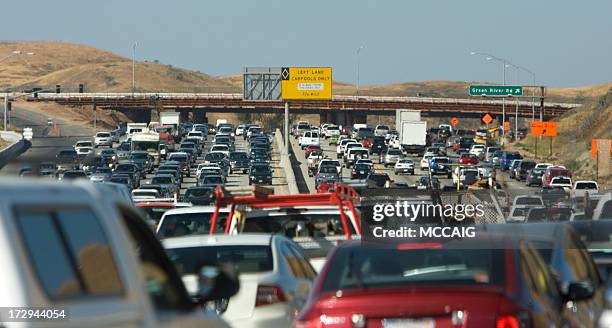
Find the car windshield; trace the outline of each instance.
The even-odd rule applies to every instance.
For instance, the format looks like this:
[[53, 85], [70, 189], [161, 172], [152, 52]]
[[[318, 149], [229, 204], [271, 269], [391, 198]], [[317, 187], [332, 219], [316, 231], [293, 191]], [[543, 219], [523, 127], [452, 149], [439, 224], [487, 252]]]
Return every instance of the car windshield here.
[[[157, 233], [160, 238], [179, 237], [189, 235], [202, 235], [209, 234], [210, 230], [210, 221], [212, 214], [212, 208], [210, 212], [196, 212], [192, 213], [170, 214], [164, 217]], [[227, 215], [219, 215], [219, 219], [216, 226], [216, 231], [223, 231]]]
[[100, 132], [96, 134], [96, 137], [105, 138], [109, 138], [111, 136], [110, 133], [102, 132]]
[[202, 179], [202, 183], [207, 184], [222, 184], [223, 182], [223, 181], [222, 177], [218, 176], [206, 176]]
[[357, 164], [353, 166], [356, 171], [369, 171], [370, 169], [370, 165], [366, 164]]
[[319, 169], [319, 173], [328, 174], [337, 174], [338, 172], [335, 166], [323, 166]]
[[503, 285], [504, 269], [504, 255], [503, 250], [497, 249], [415, 249], [403, 250], [395, 248], [381, 247], [365, 247], [343, 248], [337, 251], [325, 277], [322, 288], [325, 291], [332, 291], [365, 288], [392, 288], [400, 286], [421, 285], [499, 285]]
[[[306, 213], [286, 213], [282, 212], [271, 215], [266, 210], [258, 213], [248, 216], [242, 230], [243, 233], [258, 233], [281, 234], [289, 238], [300, 237], [321, 237], [339, 235], [343, 235], [344, 231], [341, 218], [339, 213], [328, 213], [322, 214]], [[353, 227], [349, 224], [350, 233], [355, 234]]]
[[151, 181], [152, 184], [172, 184], [173, 182], [171, 177], [153, 177]]
[[517, 205], [542, 205], [542, 200], [538, 197], [517, 197], [516, 202]]
[[185, 197], [189, 198], [190, 197], [202, 197], [207, 195], [214, 190], [214, 187], [199, 187], [195, 188], [188, 188], [185, 193]]
[[395, 149], [389, 149], [387, 152], [388, 155], [398, 155], [396, 156], [402, 155], [402, 154], [401, 150]]
[[148, 157], [148, 153], [131, 153], [130, 158], [133, 159], [147, 159]]
[[129, 178], [127, 177], [112, 177], [109, 181], [113, 183], [128, 184], [129, 182]]
[[85, 172], [79, 171], [69, 171], [64, 173], [63, 178], [78, 178], [87, 177], [87, 175]]
[[177, 155], [171, 154], [169, 158], [169, 160], [183, 162], [187, 161], [188, 157], [189, 156], [181, 154]]
[[612, 248], [612, 221], [607, 220], [597, 221], [590, 221], [578, 221], [572, 222], [572, 226], [581, 240], [583, 242], [590, 252], [602, 252], [609, 253]]
[[449, 163], [449, 159], [447, 158], [436, 158], [434, 159], [436, 163], [440, 163], [442, 164]]
[[529, 170], [534, 168], [536, 164], [535, 162], [527, 161], [522, 161], [520, 165], [521, 168]]
[[251, 167], [251, 172], [259, 174], [263, 174], [268, 173], [270, 172], [270, 168], [267, 166], [259, 165], [255, 165]]
[[403, 159], [399, 161], [399, 163], [404, 164], [411, 164], [414, 162], [411, 160], [407, 159]]
[[559, 184], [570, 184], [571, 182], [572, 181], [568, 178], [562, 177], [557, 177], [552, 180], [552, 183]]
[[597, 189], [597, 184], [593, 182], [580, 182], [576, 184], [576, 188], [574, 189]]
[[214, 153], [209, 153], [205, 155], [205, 160], [208, 161], [213, 160], [217, 160], [225, 158], [225, 154], [224, 153], [216, 152]]
[[132, 164], [118, 164], [115, 168], [115, 172], [132, 172], [137, 168]]
[[166, 249], [167, 253], [181, 275], [192, 274], [198, 274], [200, 269], [203, 265], [212, 266], [217, 266], [221, 264], [228, 264], [232, 266], [237, 274], [248, 273], [256, 273], [272, 271], [273, 267], [271, 248], [267, 246], [239, 245], [241, 246], [226, 246], [195, 247], [177, 248], [172, 248]]

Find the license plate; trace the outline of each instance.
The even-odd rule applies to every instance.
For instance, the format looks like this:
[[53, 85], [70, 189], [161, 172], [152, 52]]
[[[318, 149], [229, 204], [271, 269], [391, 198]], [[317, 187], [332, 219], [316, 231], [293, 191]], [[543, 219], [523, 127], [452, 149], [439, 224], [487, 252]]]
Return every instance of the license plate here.
[[359, 171], [360, 174], [364, 174], [366, 172], [364, 171]]
[[434, 320], [429, 318], [424, 319], [382, 319], [382, 326], [385, 328], [434, 328], [435, 324]]
[[263, 180], [259, 179], [261, 180], [258, 180], [259, 183], [263, 183]]

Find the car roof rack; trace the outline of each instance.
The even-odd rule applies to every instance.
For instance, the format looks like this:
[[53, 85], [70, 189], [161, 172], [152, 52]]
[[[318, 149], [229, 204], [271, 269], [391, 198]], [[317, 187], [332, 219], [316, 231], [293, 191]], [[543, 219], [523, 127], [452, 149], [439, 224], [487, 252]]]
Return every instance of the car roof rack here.
[[236, 205], [242, 205], [257, 209], [299, 206], [304, 206], [331, 205], [338, 206], [342, 223], [347, 239], [351, 239], [351, 231], [348, 226], [349, 220], [345, 212], [345, 207], [347, 207], [353, 215], [356, 233], [361, 236], [361, 229], [355, 204], [359, 201], [359, 194], [352, 188], [343, 184], [336, 184], [331, 192], [312, 194], [297, 194], [275, 195], [273, 189], [268, 187], [256, 186], [250, 188], [240, 187], [230, 187], [218, 186], [214, 192], [216, 201], [215, 205], [215, 209], [211, 218], [211, 222], [210, 235], [214, 234], [219, 217], [219, 209], [225, 207], [230, 207], [230, 211], [227, 219], [224, 233], [229, 235]]

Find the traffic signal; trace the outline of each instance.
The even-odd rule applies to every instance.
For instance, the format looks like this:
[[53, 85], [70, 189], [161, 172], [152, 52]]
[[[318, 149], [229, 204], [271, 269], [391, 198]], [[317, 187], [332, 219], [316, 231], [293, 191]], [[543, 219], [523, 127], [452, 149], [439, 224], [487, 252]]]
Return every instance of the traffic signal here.
[[56, 91], [56, 94], [59, 94], [61, 91], [61, 85], [57, 84], [55, 87]]
[[7, 102], [7, 111], [11, 111], [12, 109], [12, 102], [8, 101], [10, 102]]
[[84, 84], [79, 84], [79, 93], [84, 93]]

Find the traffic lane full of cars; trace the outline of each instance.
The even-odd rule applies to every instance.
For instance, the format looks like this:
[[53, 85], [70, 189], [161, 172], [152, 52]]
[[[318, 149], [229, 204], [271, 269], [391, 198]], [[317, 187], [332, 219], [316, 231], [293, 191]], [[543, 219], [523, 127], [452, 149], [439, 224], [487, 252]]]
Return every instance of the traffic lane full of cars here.
[[[382, 244], [346, 242], [333, 250], [318, 277], [297, 245], [285, 237], [269, 235], [195, 236], [176, 236], [162, 240], [166, 253], [133, 211], [119, 203], [116, 195], [106, 189], [108, 185], [83, 183], [67, 184], [28, 182], [21, 180], [18, 185], [0, 185], [11, 191], [2, 199], [4, 209], [11, 209], [27, 200], [27, 207], [17, 211], [1, 210], [2, 224], [16, 236], [23, 236], [28, 247], [24, 253], [15, 241], [2, 233], [7, 251], [31, 276], [44, 282], [40, 284], [25, 283], [26, 277], [10, 268], [2, 274], [14, 274], [29, 288], [48, 288], [48, 282], [33, 265], [44, 258], [36, 252], [72, 249], [65, 247], [50, 247], [55, 240], [28, 235], [37, 231], [53, 232], [55, 229], [34, 229], [31, 225], [44, 223], [44, 214], [50, 212], [48, 221], [59, 218], [58, 238], [103, 241], [109, 245], [108, 256], [123, 256], [122, 260], [102, 261], [106, 274], [103, 280], [85, 279], [92, 291], [117, 288], [117, 284], [108, 284], [114, 273], [134, 279], [129, 285], [131, 295], [141, 295], [135, 301], [154, 306], [143, 308], [157, 314], [168, 310], [168, 294], [158, 292], [158, 288], [143, 289], [144, 281], [137, 281], [141, 276], [159, 280], [163, 272], [164, 291], [174, 288], [174, 314], [171, 320], [180, 320], [176, 313], [189, 317], [198, 306], [205, 305], [204, 314], [213, 319], [204, 326], [216, 326], [215, 314], [235, 327], [275, 327], [394, 326], [465, 326], [538, 327], [553, 323], [557, 326], [594, 325], [603, 309], [603, 292], [606, 288], [593, 260], [580, 236], [587, 235], [593, 249], [601, 248], [604, 241], [609, 245], [612, 232], [608, 224], [607, 237], [588, 235], [596, 231], [583, 227], [579, 236], [567, 225], [557, 224], [488, 226], [480, 231], [477, 238], [456, 239], [426, 243]], [[205, 280], [230, 263], [236, 272], [240, 288], [226, 275], [223, 288], [211, 288], [220, 293], [214, 296], [198, 294]], [[101, 264], [100, 253], [96, 251], [98, 261], [78, 263], [64, 262], [76, 274], [92, 274], [90, 270], [79, 271], [79, 265]], [[96, 315], [72, 307], [71, 315], [80, 316], [81, 326], [87, 326]], [[86, 294], [63, 294], [68, 297], [93, 297], [87, 306], [102, 307], [91, 291]], [[134, 256], [129, 239], [138, 241], [140, 259]], [[13, 289], [0, 292], [10, 292], [11, 298], [25, 290]], [[55, 301], [41, 296], [41, 300], [52, 306]], [[57, 262], [48, 270], [65, 264]], [[116, 300], [118, 306], [130, 301]], [[94, 234], [96, 229], [104, 229], [104, 233]], [[191, 327], [183, 321], [175, 325]], [[104, 311], [118, 311], [114, 306]], [[145, 274], [137, 274], [134, 270], [142, 270]]]
[[[198, 165], [203, 165], [206, 161], [205, 156], [214, 144], [213, 139], [210, 135], [207, 140], [204, 142], [202, 155], [198, 157], [192, 167], [190, 167], [190, 177], [184, 177], [182, 182], [180, 185], [180, 191], [181, 195], [184, 195], [187, 189], [198, 185], [197, 172]], [[224, 185], [229, 186], [246, 186], [250, 185], [249, 174], [248, 169], [241, 169], [228, 171], [227, 180], [224, 181]], [[285, 179], [278, 165], [277, 149], [273, 148], [273, 157], [270, 162], [271, 166], [274, 171], [272, 177], [272, 187], [275, 188], [275, 193], [281, 192], [285, 183]], [[237, 138], [235, 142], [235, 148], [237, 152], [244, 152], [248, 154], [248, 144], [243, 139]], [[151, 180], [155, 174], [148, 174], [145, 183]]]

